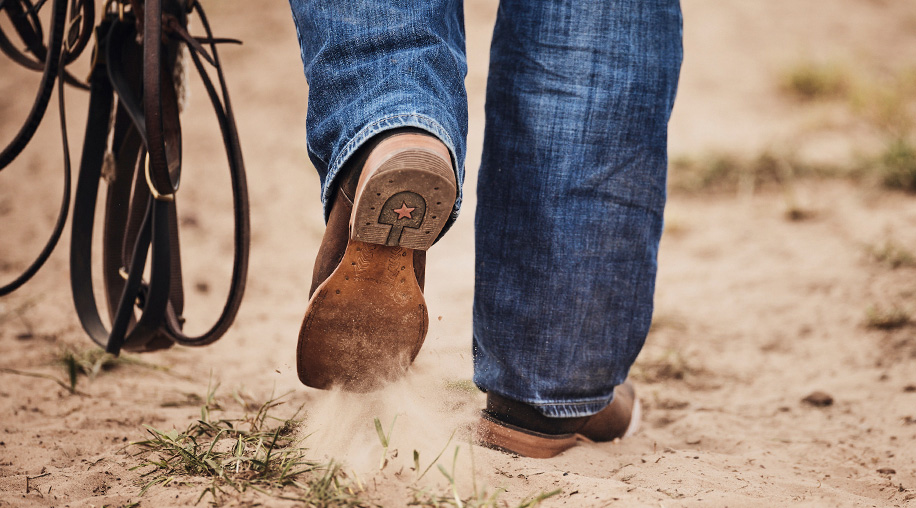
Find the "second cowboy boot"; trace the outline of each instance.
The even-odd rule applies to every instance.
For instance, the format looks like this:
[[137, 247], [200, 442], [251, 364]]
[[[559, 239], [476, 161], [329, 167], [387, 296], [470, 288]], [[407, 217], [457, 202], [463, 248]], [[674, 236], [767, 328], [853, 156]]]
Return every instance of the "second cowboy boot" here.
[[632, 436], [638, 431], [641, 418], [641, 407], [632, 384], [628, 381], [615, 388], [612, 403], [594, 415], [583, 417], [561, 418], [548, 418], [530, 405], [501, 396], [493, 392], [487, 393], [487, 407], [482, 413], [477, 427], [476, 440], [480, 445], [531, 458], [551, 458], [571, 448], [580, 442], [607, 442]]
[[349, 391], [369, 391], [401, 376], [419, 352], [428, 329], [428, 315], [423, 294], [425, 252], [441, 232], [454, 206], [457, 190], [449, 152], [437, 138], [417, 130], [406, 129], [384, 133], [374, 138], [352, 157], [343, 173], [314, 268], [310, 299], [300, 332], [297, 353], [297, 369], [301, 381], [308, 386], [326, 389], [337, 386]]

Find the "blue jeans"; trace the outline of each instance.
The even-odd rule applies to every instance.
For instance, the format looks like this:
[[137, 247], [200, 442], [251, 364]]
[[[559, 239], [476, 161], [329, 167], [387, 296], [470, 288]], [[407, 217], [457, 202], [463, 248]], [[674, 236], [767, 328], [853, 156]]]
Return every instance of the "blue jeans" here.
[[[682, 54], [682, 21], [678, 0], [611, 0], [595, 2], [501, 0], [491, 48], [484, 146], [477, 191], [475, 296], [473, 314], [474, 382], [482, 389], [530, 404], [551, 417], [588, 416], [610, 404], [614, 387], [624, 381], [643, 344], [651, 321], [658, 251], [666, 196], [667, 126], [675, 95]], [[467, 102], [463, 82], [466, 72], [462, 7], [459, 0], [291, 0], [309, 87], [308, 152], [321, 177], [325, 211], [333, 201], [334, 179], [348, 158], [364, 141], [385, 130], [412, 125], [436, 135], [451, 150], [461, 184], [466, 150]]]

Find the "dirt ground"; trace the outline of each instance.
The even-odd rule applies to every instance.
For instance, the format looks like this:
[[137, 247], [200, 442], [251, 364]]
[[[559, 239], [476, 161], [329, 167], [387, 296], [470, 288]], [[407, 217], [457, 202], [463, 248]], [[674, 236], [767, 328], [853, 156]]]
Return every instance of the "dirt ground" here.
[[[440, 451], [461, 498], [484, 486], [510, 506], [539, 493], [562, 489], [541, 506], [916, 506], [916, 324], [880, 329], [875, 316], [890, 308], [916, 313], [916, 269], [910, 261], [895, 269], [875, 257], [875, 249], [892, 244], [916, 252], [916, 201], [912, 194], [883, 189], [865, 179], [800, 178], [776, 187], [739, 185], [737, 190], [671, 193], [662, 243], [654, 327], [632, 374], [646, 410], [641, 433], [621, 443], [582, 445], [551, 460], [524, 459], [468, 445], [463, 432], [483, 403], [483, 395], [469, 390], [475, 174], [482, 143], [487, 50], [497, 5], [492, 0], [468, 0], [466, 7], [469, 65], [470, 134], [465, 209], [455, 227], [430, 253], [426, 289], [431, 322], [428, 340], [408, 378], [380, 393], [364, 397], [306, 389], [298, 383], [294, 366], [295, 341], [307, 298], [312, 263], [323, 231], [316, 178], [307, 159], [305, 144], [306, 85], [287, 3], [260, 3], [256, 14], [247, 2], [204, 2], [218, 35], [242, 38], [245, 46], [222, 48], [248, 170], [253, 234], [248, 289], [233, 329], [218, 344], [202, 349], [179, 348], [130, 358], [138, 360], [78, 381], [76, 396], [48, 378], [29, 377], [22, 372], [67, 379], [55, 360], [64, 346], [81, 351], [91, 346], [76, 319], [68, 287], [68, 233], [45, 268], [26, 286], [0, 303], [0, 506], [186, 506], [198, 500], [202, 483], [185, 477], [140, 494], [144, 469], [129, 442], [145, 439], [145, 426], [182, 430], [200, 417], [200, 401], [214, 384], [226, 416], [244, 414], [247, 403], [287, 393], [277, 415], [286, 419], [302, 404], [307, 415], [300, 431], [315, 456], [340, 459], [363, 488], [362, 500], [384, 506], [404, 506], [423, 488], [450, 495], [448, 480], [434, 467], [421, 483], [408, 473], [416, 449], [425, 465]], [[805, 62], [836, 63], [859, 82], [899, 75], [916, 68], [916, 4], [883, 0], [836, 0], [832, 2], [684, 0], [686, 56], [670, 132], [671, 160], [699, 160], [723, 153], [750, 160], [767, 151], [811, 162], [845, 163], [877, 150], [887, 133], [841, 100], [799, 102], [779, 88], [788, 69]], [[227, 286], [231, 247], [230, 201], [213, 119], [195, 80], [184, 121], [186, 160], [180, 199], [190, 331], [203, 331], [217, 314]], [[0, 174], [0, 281], [10, 280], [38, 250], [52, 223], [60, 191], [60, 147], [53, 103], [41, 130], [21, 158]], [[0, 140], [10, 139], [27, 111], [38, 78], [0, 60]], [[71, 147], [81, 146], [86, 94], [67, 92]], [[383, 471], [377, 471], [382, 448], [373, 428], [373, 416], [388, 424], [397, 413], [390, 450], [400, 450]], [[222, 499], [227, 506], [297, 505], [250, 491]], [[818, 390], [833, 399], [828, 406], [802, 400]]]

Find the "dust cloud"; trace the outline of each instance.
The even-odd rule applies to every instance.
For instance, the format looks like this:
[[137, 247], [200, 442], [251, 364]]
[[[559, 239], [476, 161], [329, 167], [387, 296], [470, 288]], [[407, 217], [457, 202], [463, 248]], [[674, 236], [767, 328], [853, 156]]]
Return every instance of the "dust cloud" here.
[[[338, 462], [347, 470], [364, 477], [380, 470], [415, 480], [427, 470], [427, 477], [439, 481], [444, 477], [433, 462], [439, 455], [438, 463], [451, 472], [457, 447], [458, 455], [455, 471], [471, 471], [471, 431], [479, 404], [475, 398], [479, 396], [466, 382], [458, 386], [442, 376], [442, 371], [429, 363], [418, 361], [404, 378], [371, 393], [352, 393], [337, 389], [315, 393], [300, 433], [304, 446], [310, 449], [309, 456]], [[374, 423], [377, 419], [388, 442], [387, 452]]]

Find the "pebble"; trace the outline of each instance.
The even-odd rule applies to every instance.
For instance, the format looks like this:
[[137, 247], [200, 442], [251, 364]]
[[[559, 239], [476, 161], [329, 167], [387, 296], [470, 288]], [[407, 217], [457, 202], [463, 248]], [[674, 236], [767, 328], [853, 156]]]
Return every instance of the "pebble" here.
[[834, 400], [832, 396], [824, 392], [820, 391], [815, 391], [810, 394], [801, 400], [802, 402], [817, 407], [825, 407], [833, 405]]

